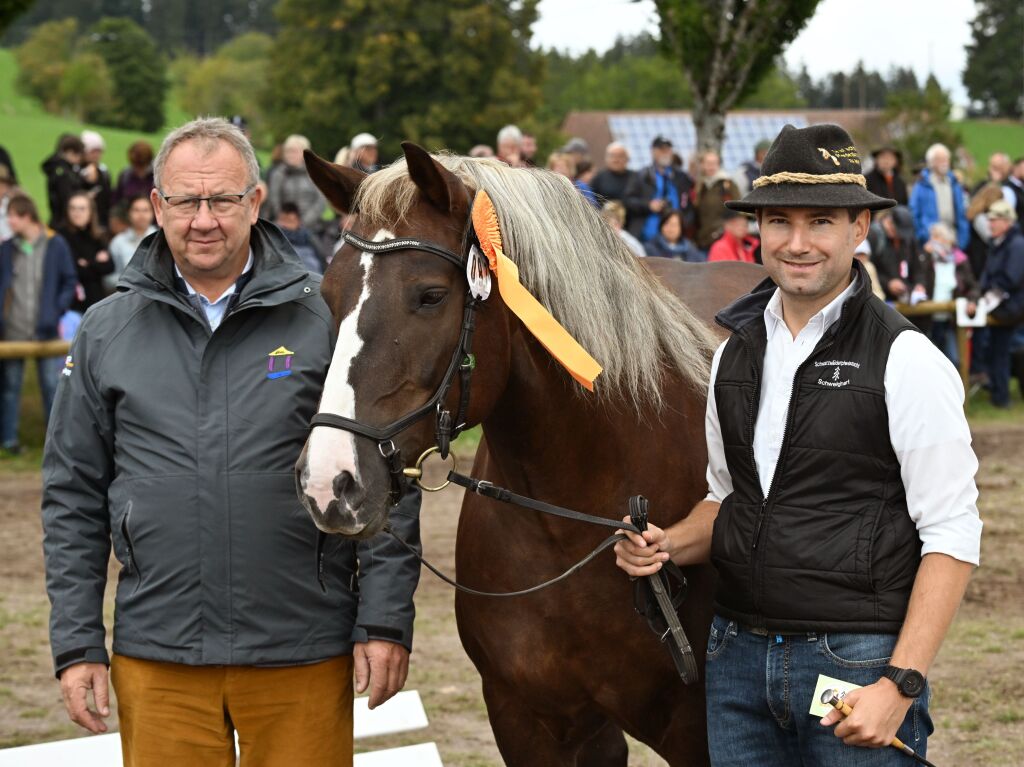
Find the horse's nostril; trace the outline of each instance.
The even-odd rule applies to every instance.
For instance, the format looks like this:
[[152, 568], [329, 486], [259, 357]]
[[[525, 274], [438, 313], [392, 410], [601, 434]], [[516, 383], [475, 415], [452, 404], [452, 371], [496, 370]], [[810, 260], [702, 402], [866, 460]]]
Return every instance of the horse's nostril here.
[[333, 484], [334, 493], [337, 498], [342, 498], [349, 492], [354, 484], [354, 479], [351, 473], [347, 471], [343, 471], [335, 477]]
[[361, 487], [350, 472], [344, 471], [335, 477], [333, 484], [334, 493], [336, 498], [343, 500], [349, 509], [355, 510], [360, 508], [366, 497], [366, 493]]

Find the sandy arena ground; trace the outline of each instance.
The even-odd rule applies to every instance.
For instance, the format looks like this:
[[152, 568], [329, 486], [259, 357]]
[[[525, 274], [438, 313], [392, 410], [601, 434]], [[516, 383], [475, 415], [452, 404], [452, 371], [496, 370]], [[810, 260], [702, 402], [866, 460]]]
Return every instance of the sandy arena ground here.
[[[929, 758], [941, 767], [981, 767], [1024, 764], [1024, 703], [1020, 703], [1018, 673], [1024, 666], [1024, 545], [1024, 425], [991, 423], [975, 428], [975, 445], [981, 460], [981, 511], [986, 524], [982, 567], [974, 578], [965, 603], [931, 675], [934, 690], [932, 709], [937, 729], [930, 743]], [[0, 646], [0, 747], [72, 737], [83, 732], [67, 721], [51, 669], [47, 638], [48, 603], [44, 593], [39, 516], [39, 477], [38, 473], [0, 474]], [[430, 740], [437, 742], [446, 766], [479, 767], [501, 764], [487, 721], [476, 672], [462, 650], [455, 628], [452, 590], [425, 570], [417, 596], [417, 634], [408, 688], [420, 690], [430, 722], [428, 730], [358, 743], [362, 751]], [[428, 559], [453, 573], [453, 550], [461, 489], [429, 495], [423, 507], [423, 535]], [[644, 767], [665, 764], [641, 746], [633, 746], [629, 764]]]

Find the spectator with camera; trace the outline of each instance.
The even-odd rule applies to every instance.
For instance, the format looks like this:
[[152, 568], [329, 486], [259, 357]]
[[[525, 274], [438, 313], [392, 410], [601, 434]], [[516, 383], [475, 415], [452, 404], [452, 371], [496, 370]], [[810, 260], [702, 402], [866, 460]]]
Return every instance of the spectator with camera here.
[[674, 151], [672, 141], [660, 135], [652, 141], [651, 148], [652, 163], [630, 179], [626, 184], [623, 201], [629, 216], [629, 231], [644, 243], [657, 237], [660, 228], [662, 215], [667, 211], [680, 210], [684, 234], [692, 229], [694, 222], [693, 208], [690, 204], [690, 193], [694, 186], [692, 178], [683, 170], [673, 165]]

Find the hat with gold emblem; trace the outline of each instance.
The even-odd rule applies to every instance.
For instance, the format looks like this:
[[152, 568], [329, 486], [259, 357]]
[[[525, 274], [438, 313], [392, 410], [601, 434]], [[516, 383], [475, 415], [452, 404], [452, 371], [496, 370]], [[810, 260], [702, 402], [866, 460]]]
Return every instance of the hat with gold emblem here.
[[787, 124], [773, 142], [762, 164], [762, 175], [754, 180], [752, 191], [740, 200], [725, 202], [729, 209], [751, 213], [766, 207], [861, 208], [879, 210], [895, 206], [897, 201], [878, 196], [868, 191], [862, 170], [860, 156], [849, 134], [839, 125], [821, 124], [799, 129]]

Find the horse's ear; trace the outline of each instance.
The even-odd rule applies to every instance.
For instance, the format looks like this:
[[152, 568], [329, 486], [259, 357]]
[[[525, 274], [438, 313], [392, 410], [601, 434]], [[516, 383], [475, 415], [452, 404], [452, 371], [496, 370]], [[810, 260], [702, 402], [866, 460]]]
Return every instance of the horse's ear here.
[[331, 163], [320, 157], [307, 148], [303, 153], [307, 171], [312, 181], [337, 211], [345, 214], [353, 212], [353, 203], [358, 187], [367, 174], [360, 171]]
[[427, 151], [415, 143], [406, 141], [401, 144], [405, 156], [410, 177], [423, 195], [434, 207], [446, 214], [451, 213], [459, 203], [468, 199], [466, 190], [459, 178], [433, 159]]

